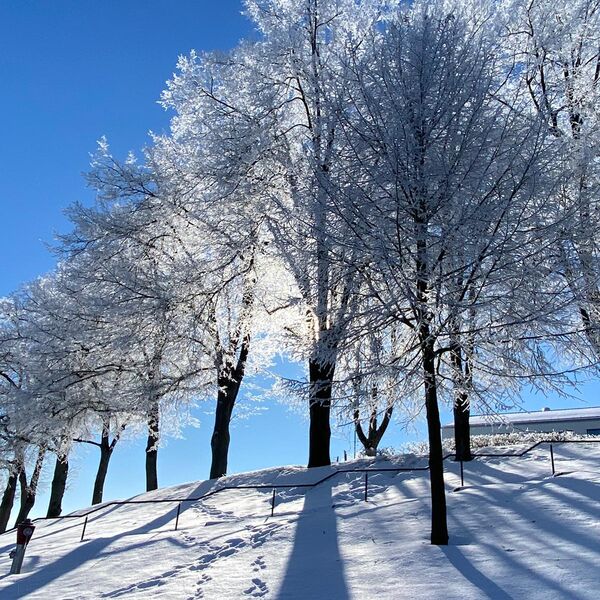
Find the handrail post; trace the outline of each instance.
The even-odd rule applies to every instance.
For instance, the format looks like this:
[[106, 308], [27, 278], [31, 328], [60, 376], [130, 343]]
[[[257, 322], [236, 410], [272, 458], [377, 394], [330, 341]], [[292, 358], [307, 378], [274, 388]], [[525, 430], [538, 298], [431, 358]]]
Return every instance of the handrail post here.
[[464, 487], [464, 469], [463, 460], [461, 460], [460, 463], [460, 471], [461, 483], [461, 487]]
[[368, 499], [368, 473], [369, 472], [365, 471], [364, 494], [364, 501], [366, 502]]
[[271, 517], [275, 516], [274, 515], [274, 511], [276, 498], [276, 491], [274, 487], [272, 492], [271, 507]]
[[178, 505], [177, 509], [175, 525], [175, 529], [173, 530], [177, 531], [178, 529], [179, 515], [180, 517], [181, 501]]
[[554, 444], [550, 443], [550, 453], [551, 457], [552, 473], [554, 477], [555, 475], [555, 466], [553, 449], [553, 445]]
[[83, 528], [80, 540], [80, 542], [83, 542], [85, 534], [88, 521], [88, 516], [86, 515], [84, 522]]

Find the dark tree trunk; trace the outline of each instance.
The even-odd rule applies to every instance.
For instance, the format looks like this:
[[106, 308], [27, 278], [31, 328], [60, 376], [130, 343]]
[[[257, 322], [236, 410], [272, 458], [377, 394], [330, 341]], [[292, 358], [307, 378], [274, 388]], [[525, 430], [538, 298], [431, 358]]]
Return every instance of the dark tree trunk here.
[[454, 372], [454, 382], [455, 394], [453, 407], [454, 427], [455, 449], [455, 461], [469, 461], [473, 459], [471, 451], [470, 436], [470, 412], [469, 397], [466, 390], [470, 382], [470, 373], [469, 360], [465, 360], [463, 365], [462, 350], [460, 345], [457, 341], [451, 349], [450, 354], [452, 364]]
[[95, 479], [91, 504], [94, 505], [102, 502], [103, 495], [103, 491], [109, 464], [113, 449], [108, 442], [108, 435], [103, 435], [99, 448], [100, 448], [100, 459]]
[[45, 449], [40, 449], [36, 461], [29, 484], [27, 484], [27, 477], [24, 469], [21, 470], [19, 477], [21, 488], [21, 502], [20, 509], [15, 522], [15, 526], [24, 521], [28, 516], [35, 503], [38, 483], [41, 473], [45, 453]]
[[125, 426], [123, 425], [110, 442], [110, 419], [108, 418], [103, 421], [100, 443], [92, 442], [100, 448], [100, 459], [94, 485], [92, 500], [92, 505], [101, 503], [103, 498], [103, 491], [109, 464], [113, 451]]
[[13, 506], [16, 493], [18, 478], [18, 473], [13, 472], [10, 473], [7, 481], [7, 485], [3, 494], [1, 503], [0, 504], [0, 534], [5, 532], [7, 528]]
[[100, 447], [100, 459], [95, 480], [91, 505], [102, 503], [104, 485], [112, 452], [109, 448]]
[[417, 275], [416, 286], [418, 326], [420, 348], [423, 371], [427, 425], [428, 429], [430, 483], [431, 497], [431, 543], [437, 545], [448, 545], [448, 536], [445, 491], [443, 469], [443, 454], [441, 436], [441, 426], [438, 406], [435, 361], [434, 339], [431, 334], [431, 318], [429, 304], [429, 276], [427, 238], [427, 208], [422, 205], [420, 213], [415, 215], [416, 253], [416, 271]]
[[376, 405], [373, 405], [369, 420], [368, 434], [365, 434], [360, 419], [360, 409], [356, 408], [354, 411], [354, 420], [356, 435], [363, 446], [365, 450], [365, 454], [368, 456], [376, 456], [376, 451], [377, 449], [373, 439], [372, 440], [373, 433], [377, 428], [377, 410]]
[[431, 521], [431, 543], [437, 545], [448, 545], [448, 538], [445, 489], [443, 470], [443, 454], [441, 436], [441, 427], [437, 397], [437, 387], [433, 343], [426, 338], [421, 347], [422, 354], [424, 375], [426, 412], [428, 432], [430, 483], [432, 508]]
[[[355, 409], [354, 414], [354, 420], [356, 435], [359, 440], [363, 446], [366, 456], [376, 456], [377, 449], [374, 445], [370, 435], [366, 435], [364, 432], [362, 425], [360, 421], [360, 413], [359, 409]], [[373, 421], [373, 414], [371, 414], [369, 421], [369, 434], [370, 434], [372, 429], [371, 425]]]
[[308, 468], [330, 465], [330, 440], [331, 436], [330, 421], [332, 386], [335, 369], [335, 364], [321, 364], [311, 360], [309, 364], [309, 380], [310, 384], [309, 401], [310, 426], [309, 431], [309, 459]]
[[146, 491], [151, 491], [158, 488], [157, 464], [157, 460], [159, 437], [159, 407], [157, 402], [152, 404], [148, 417], [148, 433], [146, 449], [146, 459], [145, 463], [146, 473]]
[[455, 461], [470, 461], [474, 458], [471, 451], [470, 436], [470, 412], [467, 394], [463, 393], [455, 401], [453, 409], [454, 423], [455, 447]]
[[354, 420], [356, 433], [364, 448], [366, 456], [376, 456], [377, 450], [380, 442], [384, 434], [388, 427], [393, 411], [393, 404], [388, 404], [381, 423], [378, 427], [377, 419], [378, 415], [377, 406], [377, 387], [373, 385], [372, 392], [373, 407], [369, 419], [369, 424], [368, 435], [365, 434], [360, 420], [360, 414], [359, 409], [355, 409], [354, 414]]
[[68, 455], [57, 456], [53, 478], [51, 488], [51, 492], [47, 514], [47, 518], [52, 518], [60, 516], [62, 509], [62, 502], [65, 492], [69, 466], [68, 461]]
[[[20, 491], [20, 503], [19, 514], [20, 514], [26, 502], [27, 498], [27, 476], [25, 466], [23, 466], [20, 471], [18, 476]], [[17, 516], [16, 524], [21, 522]]]
[[229, 340], [228, 348], [224, 349], [220, 344], [216, 326], [217, 319], [214, 315], [215, 337], [217, 341], [217, 355], [221, 357], [217, 369], [217, 402], [213, 432], [211, 439], [211, 462], [210, 475], [211, 479], [225, 476], [227, 472], [230, 437], [230, 424], [235, 404], [244, 375], [250, 347], [251, 337], [249, 326], [253, 309], [256, 278], [254, 271], [255, 247], [250, 246], [241, 258], [246, 261], [243, 282], [244, 286], [240, 313], [235, 330]]
[[212, 459], [210, 473], [210, 479], [226, 476], [228, 463], [228, 453], [230, 441], [230, 423], [235, 402], [235, 396], [232, 396], [229, 387], [230, 381], [220, 381], [217, 399], [214, 428], [211, 440]]
[[212, 457], [210, 473], [210, 479], [226, 476], [228, 461], [228, 453], [230, 441], [230, 422], [243, 377], [248, 356], [250, 341], [250, 335], [245, 335], [235, 368], [229, 363], [223, 367], [217, 379], [218, 387], [214, 429], [211, 439], [211, 445]]

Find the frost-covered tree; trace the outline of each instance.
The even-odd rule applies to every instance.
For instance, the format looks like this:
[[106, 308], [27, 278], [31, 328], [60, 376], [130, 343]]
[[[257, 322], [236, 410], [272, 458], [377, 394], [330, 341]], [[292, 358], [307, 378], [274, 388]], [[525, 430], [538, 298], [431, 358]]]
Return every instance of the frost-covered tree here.
[[89, 409], [75, 403], [68, 405], [63, 401], [67, 396], [80, 400], [80, 396], [69, 391], [78, 383], [83, 386], [92, 371], [84, 372], [91, 364], [83, 358], [84, 352], [75, 352], [70, 343], [68, 322], [75, 319], [67, 312], [74, 309], [74, 305], [56, 297], [54, 292], [58, 292], [54, 280], [47, 279], [30, 286], [5, 304], [17, 325], [12, 330], [14, 343], [14, 357], [19, 373], [18, 386], [13, 379], [5, 395], [6, 405], [10, 413], [9, 422], [20, 438], [40, 447], [29, 482], [24, 463], [18, 471], [22, 490], [22, 504], [18, 519], [24, 518], [33, 505], [44, 456], [48, 450], [56, 451], [55, 440], [76, 435]]
[[[356, 210], [356, 244], [362, 244], [370, 266], [368, 280], [372, 295], [379, 300], [385, 321], [392, 315], [412, 333], [412, 348], [418, 359], [427, 413], [432, 504], [432, 544], [448, 543], [438, 402], [440, 393], [439, 365], [442, 355], [453, 350], [456, 371], [457, 340], [476, 333], [504, 336], [511, 322], [530, 323], [553, 308], [547, 297], [528, 306], [543, 275], [548, 240], [558, 235], [544, 181], [554, 167], [546, 150], [543, 125], [528, 111], [519, 86], [508, 88], [509, 75], [498, 55], [492, 6], [417, 2], [370, 40], [372, 51], [351, 61], [356, 83], [348, 88], [349, 100], [356, 109], [347, 112], [346, 134], [352, 143], [356, 189], [353, 202]], [[466, 316], [475, 309], [482, 319], [474, 326]]]
[[407, 348], [402, 343], [406, 340], [401, 339], [402, 327], [392, 326], [386, 329], [380, 330], [365, 330], [363, 334], [352, 342], [340, 356], [334, 391], [335, 410], [340, 421], [353, 423], [357, 438], [362, 445], [367, 456], [375, 456], [382, 439], [390, 424], [394, 411], [405, 424], [413, 420], [418, 404], [414, 402], [414, 391], [410, 387], [415, 385], [410, 366], [404, 363]]
[[310, 424], [308, 465], [312, 467], [329, 464], [331, 394], [339, 351], [353, 310], [355, 265], [335, 258], [348, 249], [339, 243], [349, 225], [336, 209], [349, 176], [342, 167], [344, 139], [338, 128], [339, 117], [344, 108], [341, 92], [347, 83], [346, 70], [342, 57], [349, 47], [359, 49], [366, 33], [375, 26], [386, 3], [373, 1], [305, 0], [296, 3], [286, 0], [246, 1], [246, 11], [262, 34], [259, 42], [242, 44], [229, 55], [192, 56], [179, 62], [180, 71], [163, 97], [165, 104], [178, 112], [171, 128], [181, 156], [187, 157], [187, 174], [192, 163], [197, 181], [216, 186], [224, 216], [229, 214], [231, 200], [243, 196], [236, 209], [244, 211], [249, 232], [255, 222], [263, 222], [268, 240], [295, 281], [283, 305], [299, 307], [305, 314], [303, 332], [293, 331], [289, 351], [307, 362]]
[[21, 384], [20, 369], [16, 354], [18, 342], [18, 337], [15, 332], [16, 323], [11, 319], [12, 313], [9, 300], [1, 300], [0, 305], [0, 448], [0, 465], [5, 475], [5, 485], [0, 504], [0, 532], [4, 532], [7, 528], [14, 502], [18, 484], [20, 470], [22, 466], [27, 440], [22, 439], [13, 426], [12, 411], [13, 406], [10, 400]]
[[[345, 198], [352, 178], [347, 169], [346, 151], [347, 141], [340, 126], [340, 117], [346, 110], [344, 91], [351, 82], [345, 59], [351, 52], [360, 53], [365, 39], [376, 27], [386, 7], [384, 2], [311, 0], [292, 2], [285, 0], [247, 1], [247, 11], [263, 34], [263, 40], [255, 49], [259, 75], [264, 84], [273, 86], [277, 95], [270, 100], [276, 115], [270, 133], [278, 151], [271, 170], [279, 178], [269, 191], [268, 225], [281, 256], [295, 280], [298, 298], [306, 314], [305, 333], [294, 341], [303, 344], [294, 350], [304, 355], [307, 362], [310, 424], [308, 467], [329, 465], [330, 419], [332, 392], [338, 360], [351, 325], [357, 301], [357, 262], [361, 260], [358, 250], [343, 243], [352, 231], [352, 217], [344, 209]], [[349, 260], [339, 260], [343, 254]]]
[[[0, 527], [14, 499], [17, 480], [23, 481], [23, 511], [32, 501], [43, 455], [49, 451], [57, 456], [49, 516], [59, 515], [73, 442], [97, 445], [101, 453], [92, 502], [100, 502], [110, 458], [122, 433], [146, 428], [146, 489], [158, 488], [157, 451], [165, 426], [177, 429], [195, 400], [216, 399], [210, 477], [227, 474], [231, 421], [244, 378], [278, 351], [305, 364], [306, 380], [301, 386], [310, 416], [308, 467], [329, 465], [331, 408], [351, 419], [368, 454], [374, 454], [398, 404], [416, 411], [423, 405], [427, 414], [432, 507], [431, 543], [448, 543], [438, 403], [447, 399], [454, 407], [457, 459], [470, 459], [468, 420], [471, 402], [518, 393], [522, 381], [552, 382], [563, 368], [553, 354], [567, 348], [580, 367], [585, 349], [581, 336], [598, 352], [599, 295], [596, 241], [598, 174], [599, 9], [597, 0], [511, 2], [440, 0], [402, 5], [386, 0], [245, 0], [245, 9], [261, 35], [229, 52], [184, 56], [162, 96], [162, 106], [174, 112], [169, 133], [152, 139], [140, 165], [132, 155], [119, 163], [102, 139], [87, 179], [98, 195], [94, 206], [74, 205], [69, 212], [75, 229], [62, 239], [61, 262], [55, 273], [31, 284], [2, 303], [0, 341], [0, 458], [9, 475], [0, 513]], [[25, 469], [34, 461], [33, 474], [27, 482]]]
[[543, 118], [563, 154], [563, 177], [556, 191], [557, 209], [565, 219], [562, 238], [557, 248], [560, 258], [557, 269], [567, 281], [576, 300], [581, 321], [589, 343], [597, 355], [600, 350], [600, 302], [598, 258], [598, 200], [600, 189], [600, 115], [598, 109], [600, 98], [600, 2], [594, 0], [510, 2], [503, 3], [507, 28], [506, 44], [513, 52], [519, 73], [527, 89], [532, 108]]
[[[154, 331], [153, 350], [147, 347], [142, 353], [148, 360], [148, 380], [154, 382], [154, 395], [168, 393], [171, 398], [206, 398], [214, 394], [217, 398], [214, 429], [211, 441], [212, 455], [211, 478], [226, 474], [232, 413], [246, 369], [256, 310], [257, 274], [264, 254], [259, 233], [260, 223], [236, 217], [235, 212], [244, 200], [243, 192], [227, 194], [228, 179], [208, 171], [197, 155], [206, 151], [200, 138], [193, 153], [192, 132], [188, 131], [186, 139], [180, 140], [175, 118], [172, 137], [155, 139], [155, 146], [146, 152], [146, 164], [139, 168], [130, 160], [122, 164], [114, 160], [103, 143], [89, 178], [98, 190], [101, 212], [79, 208], [76, 245], [93, 238], [96, 245], [105, 246], [107, 235], [113, 240], [102, 254], [116, 245], [120, 248], [114, 266], [121, 271], [118, 282], [111, 272], [111, 279], [130, 296], [137, 316], [144, 315], [142, 347], [150, 341], [149, 332]], [[183, 116], [189, 108], [178, 96], [181, 81], [177, 77], [170, 85], [171, 93], [178, 98], [178, 109]], [[90, 221], [94, 221], [100, 230], [90, 231]], [[131, 272], [138, 272], [137, 280], [131, 282]], [[165, 93], [165, 104], [171, 101]], [[122, 249], [128, 247], [129, 257]]]
[[[91, 208], [73, 206], [71, 216], [76, 225], [73, 233], [64, 240], [68, 259], [66, 266], [69, 291], [80, 299], [82, 306], [81, 316], [102, 325], [96, 334], [103, 337], [105, 351], [111, 352], [118, 367], [115, 371], [91, 382], [91, 394], [97, 398], [100, 441], [89, 439], [90, 430], [85, 441], [98, 446], [101, 456], [98, 484], [105, 474], [107, 465], [115, 445], [128, 422], [147, 422], [146, 473], [147, 490], [158, 488], [157, 467], [160, 405], [168, 401], [178, 402], [180, 387], [198, 374], [197, 365], [202, 362], [193, 354], [195, 347], [188, 338], [184, 341], [179, 325], [178, 298], [169, 288], [174, 282], [169, 277], [168, 266], [160, 263], [160, 258], [165, 252], [161, 245], [170, 245], [160, 228], [148, 228], [147, 218], [154, 219], [159, 216], [139, 205], [126, 204], [122, 206]], [[102, 496], [97, 484], [96, 502]], [[113, 440], [109, 441], [112, 428]]]

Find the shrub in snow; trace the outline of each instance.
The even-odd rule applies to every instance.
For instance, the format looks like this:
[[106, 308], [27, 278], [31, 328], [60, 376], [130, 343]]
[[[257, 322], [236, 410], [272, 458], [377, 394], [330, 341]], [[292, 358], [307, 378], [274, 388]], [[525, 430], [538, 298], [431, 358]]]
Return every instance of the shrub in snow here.
[[[471, 446], [473, 450], [492, 447], [530, 445], [540, 442], [547, 441], [555, 441], [586, 440], [599, 441], [598, 436], [576, 434], [570, 431], [556, 432], [543, 432], [515, 431], [514, 432], [471, 436]], [[419, 455], [427, 454], [428, 450], [427, 442], [421, 441], [407, 444], [396, 453], [409, 453]], [[448, 438], [443, 440], [443, 448], [445, 453], [453, 453], [455, 448], [453, 439]], [[396, 450], [387, 447], [385, 450], [387, 456], [392, 456]]]

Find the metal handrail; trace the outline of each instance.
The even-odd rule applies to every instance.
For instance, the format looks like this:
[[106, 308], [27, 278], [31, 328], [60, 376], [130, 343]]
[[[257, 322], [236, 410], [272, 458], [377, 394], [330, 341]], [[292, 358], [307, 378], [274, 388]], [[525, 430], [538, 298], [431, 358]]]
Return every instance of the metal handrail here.
[[[65, 519], [86, 518], [90, 515], [111, 506], [171, 503], [196, 502], [227, 490], [252, 489], [265, 489], [272, 490], [281, 489], [310, 488], [315, 487], [340, 474], [351, 473], [408, 472], [429, 471], [429, 466], [422, 467], [394, 467], [337, 469], [319, 480], [312, 483], [292, 484], [282, 484], [230, 485], [211, 490], [199, 496], [183, 498], [140, 499], [120, 500], [104, 503], [85, 512], [75, 515], [71, 514], [54, 517], [40, 517], [33, 519], [34, 522], [41, 521], [57, 521]], [[521, 457], [543, 444], [586, 443], [600, 443], [600, 439], [596, 440], [581, 439], [583, 440], [542, 440], [535, 443], [521, 452], [511, 453], [472, 453], [473, 458], [487, 458], [491, 457], [502, 458]], [[443, 456], [444, 461], [456, 456], [456, 453], [450, 453]], [[0, 535], [4, 535], [15, 531], [17, 527], [14, 527]]]

